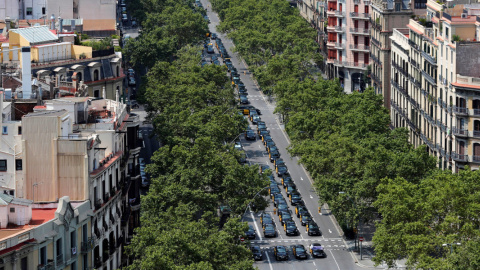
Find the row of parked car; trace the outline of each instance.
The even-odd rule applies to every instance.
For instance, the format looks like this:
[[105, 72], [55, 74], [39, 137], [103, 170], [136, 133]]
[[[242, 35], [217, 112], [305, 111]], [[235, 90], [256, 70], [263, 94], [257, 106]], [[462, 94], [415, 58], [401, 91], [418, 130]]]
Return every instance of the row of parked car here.
[[[275, 209], [274, 213], [278, 216], [282, 228], [287, 236], [299, 236], [300, 232], [292, 216], [293, 214], [289, 208], [288, 201], [294, 209], [295, 214], [300, 220], [301, 225], [305, 227], [306, 231], [309, 236], [322, 236], [319, 226], [313, 220], [294, 182], [284, 161], [281, 157], [279, 150], [268, 130], [265, 122], [260, 119], [261, 111], [250, 105], [245, 105], [241, 103], [238, 107], [241, 113], [245, 115], [256, 127], [255, 131], [250, 128], [245, 131], [245, 140], [261, 140], [268, 155], [270, 161], [273, 165], [273, 170], [268, 164], [260, 165], [260, 173], [269, 175], [270, 182], [269, 193], [270, 198], [273, 202]], [[275, 222], [270, 214], [265, 212], [260, 215], [260, 221], [263, 231], [264, 237], [277, 237], [277, 231]], [[308, 257], [306, 249], [303, 245], [295, 245], [290, 248], [296, 259], [307, 259]], [[286, 260], [289, 258], [288, 249], [284, 246], [275, 246], [274, 251], [276, 260]], [[310, 253], [313, 257], [327, 257], [321, 244], [315, 243], [309, 247]], [[263, 256], [258, 246], [251, 246], [252, 252], [254, 260], [262, 260]], [[256, 239], [256, 234], [255, 229], [250, 225], [246, 235], [247, 239]], [[285, 190], [288, 200], [284, 197], [277, 182], [272, 174], [274, 174], [281, 179], [281, 185]]]

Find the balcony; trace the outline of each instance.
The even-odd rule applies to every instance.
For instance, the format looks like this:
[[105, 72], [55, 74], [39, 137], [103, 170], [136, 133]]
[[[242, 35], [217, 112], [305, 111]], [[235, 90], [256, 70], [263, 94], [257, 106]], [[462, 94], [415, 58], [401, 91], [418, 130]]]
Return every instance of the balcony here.
[[126, 226], [127, 225], [130, 218], [131, 210], [129, 206], [128, 205], [122, 215], [121, 222], [122, 227]]
[[95, 210], [97, 210], [101, 208], [102, 206], [102, 199], [97, 199], [95, 202]]
[[392, 66], [396, 68], [401, 73], [406, 77], [408, 77], [408, 73], [403, 67], [392, 61]]
[[81, 245], [81, 253], [85, 254], [92, 250], [93, 250], [96, 244], [96, 238], [92, 237], [89, 237], [87, 241], [88, 242], [82, 242]]
[[95, 257], [94, 266], [97, 270], [98, 269], [102, 267], [102, 262], [101, 257], [97, 257], [96, 259]]
[[372, 73], [371, 72], [370, 77], [371, 79], [378, 84], [381, 85], [382, 81], [379, 77]]
[[362, 13], [354, 12], [350, 12], [350, 17], [353, 19], [364, 19], [369, 20], [370, 16], [370, 14], [368, 13]]
[[409, 61], [412, 65], [414, 67], [418, 69], [420, 69], [420, 66], [413, 58], [409, 57]]
[[362, 51], [368, 51], [370, 50], [370, 46], [365, 45], [361, 44], [350, 44], [350, 48], [351, 50]]
[[369, 29], [361, 28], [350, 28], [350, 32], [351, 34], [364, 35], [370, 35], [370, 31]]
[[480, 131], [478, 130], [474, 130], [473, 133], [473, 137], [478, 138], [480, 138]]
[[421, 88], [421, 86], [420, 81], [415, 78], [409, 74], [409, 78], [410, 80], [416, 87]]
[[329, 47], [335, 47], [336, 43], [336, 41], [334, 40], [328, 40], [326, 45]]
[[411, 47], [420, 52], [421, 52], [419, 48], [419, 45], [418, 45], [413, 41], [409, 39], [408, 42]]
[[472, 158], [472, 162], [476, 163], [480, 163], [480, 156], [475, 156], [475, 154]]
[[423, 51], [421, 51], [421, 53], [422, 57], [426, 59], [429, 63], [435, 66], [437, 66], [436, 58], [435, 58], [428, 54]]
[[368, 65], [368, 64], [357, 62], [345, 62], [345, 64], [344, 64], [346, 67], [353, 68], [365, 69]]
[[437, 102], [440, 106], [440, 107], [445, 108], [447, 107], [445, 102], [440, 98], [439, 99], [438, 97]]
[[434, 78], [429, 74], [423, 70], [421, 72], [424, 78], [433, 85], [436, 86], [436, 79]]
[[104, 203], [108, 202], [110, 197], [110, 193], [109, 192], [105, 192], [103, 198]]
[[370, 54], [371, 59], [376, 63], [378, 64], [376, 65], [382, 66], [382, 62], [378, 59], [380, 58], [377, 58], [374, 54]]
[[42, 264], [38, 265], [37, 270], [51, 270], [55, 269], [53, 262], [49, 262], [45, 265]]
[[454, 106], [453, 108], [453, 112], [458, 115], [468, 115], [468, 108], [464, 107], [462, 107]]
[[467, 137], [468, 135], [468, 130], [464, 129], [460, 129], [460, 128], [453, 127], [452, 129], [452, 133], [456, 136], [458, 136]]
[[342, 50], [345, 49], [345, 44], [336, 42], [334, 45], [335, 48], [338, 49]]
[[392, 79], [391, 82], [392, 85], [403, 94], [406, 95], [408, 95], [404, 88], [401, 86], [396, 82]]
[[456, 161], [464, 162], [468, 162], [468, 156], [464, 154], [460, 154], [453, 152], [452, 153], [452, 159]]
[[57, 267], [63, 265], [64, 263], [63, 254], [59, 254], [61, 255], [57, 255], [56, 259], [56, 263]]
[[347, 61], [344, 61], [334, 60], [333, 64], [336, 66], [340, 66], [341, 67], [345, 66], [346, 62]]
[[108, 232], [109, 228], [110, 228], [108, 224], [105, 219], [104, 217], [103, 222], [103, 228], [105, 232]]
[[345, 12], [337, 10], [334, 12], [335, 17], [345, 17]]
[[335, 30], [333, 31], [340, 33], [347, 31], [346, 30], [346, 28], [344, 27], [339, 26], [335, 26]]
[[122, 190], [122, 196], [126, 196], [130, 187], [132, 183], [131, 177], [127, 177], [126, 180], [123, 185]]
[[380, 41], [373, 37], [371, 37], [371, 42], [375, 45], [380, 48], [382, 48], [382, 43]]

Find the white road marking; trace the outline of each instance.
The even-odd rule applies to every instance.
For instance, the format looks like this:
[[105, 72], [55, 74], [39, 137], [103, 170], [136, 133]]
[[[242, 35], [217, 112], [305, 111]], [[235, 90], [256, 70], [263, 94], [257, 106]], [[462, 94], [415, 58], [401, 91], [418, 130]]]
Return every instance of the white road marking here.
[[255, 228], [257, 232], [258, 238], [259, 236], [260, 242], [262, 239], [261, 235], [258, 225], [257, 227], [257, 223], [255, 219], [252, 211], [250, 210], [251, 217], [254, 222]]
[[338, 264], [338, 263], [335, 258], [332, 251], [330, 250], [329, 250], [332, 256], [332, 257], [334, 260], [339, 270], [341, 270]]
[[270, 259], [267, 252], [265, 252], [265, 254], [267, 258], [267, 260], [269, 264], [271, 270], [273, 270], [273, 267]]
[[301, 181], [304, 181], [303, 177], [300, 177]]
[[310, 198], [313, 199], [313, 197], [314, 196], [310, 195]]
[[329, 229], [328, 228], [329, 233], [331, 233], [333, 232]]
[[313, 265], [316, 266], [315, 260], [314, 262], [313, 260]]

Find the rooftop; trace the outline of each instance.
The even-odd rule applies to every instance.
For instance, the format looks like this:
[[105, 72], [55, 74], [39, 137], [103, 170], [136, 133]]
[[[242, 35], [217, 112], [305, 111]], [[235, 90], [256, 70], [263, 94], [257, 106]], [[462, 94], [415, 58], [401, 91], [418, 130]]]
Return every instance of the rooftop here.
[[32, 45], [42, 43], [50, 42], [54, 42], [58, 40], [57, 36], [51, 32], [48, 26], [34, 26], [32, 27], [16, 29], [12, 29], [9, 31], [16, 33], [17, 33], [26, 39]]
[[45, 223], [55, 218], [55, 213], [56, 209], [32, 209], [32, 218], [29, 224], [23, 225], [16, 225], [9, 223], [6, 229], [0, 229], [0, 239], [8, 238], [16, 234], [20, 233], [25, 232], [36, 227]]

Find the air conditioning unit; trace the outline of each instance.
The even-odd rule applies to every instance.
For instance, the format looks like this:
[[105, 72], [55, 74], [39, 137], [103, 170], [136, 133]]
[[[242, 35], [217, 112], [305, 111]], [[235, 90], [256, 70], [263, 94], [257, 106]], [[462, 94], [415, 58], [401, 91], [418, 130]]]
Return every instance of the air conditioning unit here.
[[467, 19], [466, 18], [468, 17], [468, 13], [463, 13], [461, 14], [461, 18]]

